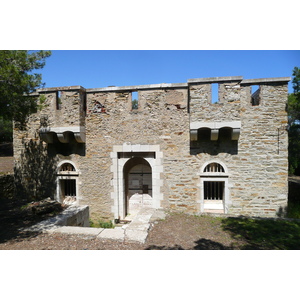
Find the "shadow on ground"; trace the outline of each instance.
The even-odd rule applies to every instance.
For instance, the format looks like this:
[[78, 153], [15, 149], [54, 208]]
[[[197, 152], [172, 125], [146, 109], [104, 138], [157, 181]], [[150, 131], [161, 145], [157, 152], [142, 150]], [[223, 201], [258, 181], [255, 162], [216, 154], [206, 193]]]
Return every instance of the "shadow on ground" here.
[[292, 220], [274, 219], [258, 218], [230, 217], [222, 220], [222, 226], [223, 230], [229, 232], [234, 239], [241, 240], [245, 242], [243, 246], [239, 249], [252, 250], [295, 250], [300, 249], [300, 220]]
[[[151, 244], [145, 249], [150, 250], [300, 250], [300, 219], [261, 218], [253, 218], [242, 216], [237, 217], [217, 218], [201, 216], [197, 218], [189, 217], [189, 226], [184, 227], [182, 234], [187, 234], [194, 238], [189, 242], [185, 241], [172, 244], [160, 245]], [[180, 218], [176, 218], [177, 223], [180, 222]], [[180, 227], [182, 229], [185, 223], [183, 222]], [[192, 231], [189, 230], [193, 224], [194, 226]], [[197, 239], [196, 236], [202, 237]]]
[[223, 244], [207, 239], [203, 238], [196, 241], [195, 240], [196, 246], [191, 249], [185, 249], [181, 246], [180, 245], [168, 246], [160, 246], [152, 245], [146, 248], [146, 250], [230, 250], [233, 248], [225, 246]]
[[61, 211], [63, 208], [56, 206], [48, 207], [44, 204], [45, 200], [38, 202], [32, 204], [25, 201], [6, 201], [2, 200], [0, 206], [0, 243], [4, 243], [11, 240], [19, 240], [26, 239], [37, 236], [40, 233], [34, 232], [21, 231], [24, 228], [29, 227], [39, 222], [48, 218]]

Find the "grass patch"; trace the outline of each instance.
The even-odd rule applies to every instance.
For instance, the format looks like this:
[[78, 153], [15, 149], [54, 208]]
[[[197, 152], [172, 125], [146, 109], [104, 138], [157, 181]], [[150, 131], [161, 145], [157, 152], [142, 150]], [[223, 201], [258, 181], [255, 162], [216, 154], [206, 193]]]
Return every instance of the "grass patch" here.
[[230, 217], [222, 220], [222, 227], [224, 231], [230, 232], [232, 237], [239, 240], [243, 240], [245, 244], [241, 249], [280, 250], [293, 250], [300, 249], [300, 222], [284, 220], [244, 218], [236, 218]]
[[290, 218], [300, 218], [300, 202], [290, 202], [288, 203], [287, 212], [287, 217]]
[[112, 221], [111, 220], [109, 221], [98, 220], [94, 222], [94, 221], [90, 219], [89, 222], [90, 220], [90, 227], [99, 228], [113, 228], [115, 227]]

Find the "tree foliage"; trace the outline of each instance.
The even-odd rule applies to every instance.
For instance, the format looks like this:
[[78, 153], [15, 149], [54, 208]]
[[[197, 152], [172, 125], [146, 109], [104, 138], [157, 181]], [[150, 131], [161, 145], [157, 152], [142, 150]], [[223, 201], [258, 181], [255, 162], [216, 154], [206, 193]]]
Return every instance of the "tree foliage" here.
[[16, 50], [0, 50], [0, 116], [3, 121], [10, 120], [14, 120], [19, 123], [23, 124], [26, 120], [27, 116], [36, 109], [36, 99], [33, 97], [26, 96], [38, 88], [43, 86], [41, 74], [34, 73], [34, 70], [41, 69], [44, 67], [46, 58], [51, 55], [51, 51], [38, 51]]
[[290, 174], [300, 175], [300, 69], [297, 67], [295, 67], [292, 74], [293, 78], [292, 83], [294, 92], [288, 96], [288, 106], [289, 128], [289, 170]]
[[13, 128], [12, 121], [7, 119], [4, 119], [1, 115], [0, 117], [0, 144], [3, 142], [12, 142], [13, 138]]

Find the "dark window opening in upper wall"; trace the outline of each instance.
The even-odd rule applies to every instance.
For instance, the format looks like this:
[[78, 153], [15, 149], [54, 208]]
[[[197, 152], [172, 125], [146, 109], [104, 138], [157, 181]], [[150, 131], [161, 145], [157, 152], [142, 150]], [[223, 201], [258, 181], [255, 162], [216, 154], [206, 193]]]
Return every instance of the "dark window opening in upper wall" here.
[[254, 106], [258, 106], [260, 103], [260, 86], [258, 85], [252, 85], [251, 88], [251, 105]]
[[132, 99], [131, 97], [132, 103], [132, 110], [134, 110], [138, 109], [138, 92], [132, 92], [131, 95]]
[[218, 91], [219, 85], [218, 83], [212, 83], [211, 86], [211, 103], [214, 104], [219, 102], [219, 95]]
[[61, 99], [61, 91], [57, 91], [56, 94], [56, 109], [59, 110], [61, 109], [61, 102], [62, 104]]
[[87, 98], [86, 93], [84, 93], [83, 98], [83, 109], [85, 116], [87, 112]]

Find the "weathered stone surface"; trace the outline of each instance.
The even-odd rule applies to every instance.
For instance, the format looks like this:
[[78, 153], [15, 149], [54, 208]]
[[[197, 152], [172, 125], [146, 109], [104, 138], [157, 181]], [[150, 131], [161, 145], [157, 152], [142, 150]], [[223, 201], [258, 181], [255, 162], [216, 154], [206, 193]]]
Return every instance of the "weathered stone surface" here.
[[84, 235], [93, 236], [97, 236], [105, 229], [101, 228], [82, 227], [72, 226], [59, 226], [61, 227], [56, 227], [52, 232], [52, 233], [56, 233], [73, 234]]
[[126, 229], [126, 240], [131, 241], [133, 241], [143, 243], [145, 242], [148, 235], [148, 231], [146, 230], [134, 230]]
[[[192, 79], [185, 84], [167, 84], [125, 87], [112, 87], [86, 90], [79, 86], [75, 87], [53, 88], [38, 91], [44, 98], [41, 110], [31, 116], [26, 130], [14, 129], [14, 151], [19, 183], [23, 190], [18, 188], [17, 193], [24, 190], [34, 191], [40, 189], [47, 191], [47, 195], [61, 201], [62, 187], [60, 180], [70, 179], [57, 174], [57, 165], [65, 161], [72, 163], [77, 171], [76, 180], [76, 204], [89, 205], [92, 219], [97, 220], [101, 219], [108, 220], [123, 218], [120, 211], [126, 211], [127, 200], [124, 167], [130, 157], [141, 157], [151, 164], [153, 192], [153, 206], [197, 213], [203, 212], [203, 166], [209, 162], [217, 162], [226, 166], [226, 213], [265, 216], [275, 216], [280, 208], [287, 205], [288, 138], [286, 129], [287, 115], [285, 108], [287, 100], [287, 83], [289, 78], [246, 80], [238, 77], [224, 77]], [[75, 127], [85, 128], [85, 143], [79, 143], [70, 132], [69, 143], [62, 143], [53, 135], [54, 142], [47, 144], [41, 141], [39, 133], [42, 127]], [[224, 125], [216, 134], [211, 134], [211, 128], [197, 129], [192, 141], [190, 137], [190, 124], [198, 123], [239, 124], [240, 128], [229, 128]], [[29, 149], [34, 158], [40, 157], [47, 160], [46, 165], [36, 159], [27, 162], [35, 161], [35, 170], [43, 170], [43, 176], [34, 177], [34, 167], [30, 174], [25, 167], [24, 154]], [[218, 103], [211, 104], [211, 83], [218, 83], [219, 99]], [[138, 109], [132, 109], [132, 91], [138, 91]], [[251, 96], [251, 85], [261, 85], [253, 100]], [[40, 149], [39, 155], [34, 155], [34, 149]], [[28, 148], [29, 143], [35, 143], [36, 147]], [[43, 149], [37, 147], [42, 142]]]
[[111, 239], [120, 241], [124, 241], [125, 236], [125, 232], [123, 228], [119, 227], [115, 227], [117, 228], [109, 229], [111, 228], [105, 229], [97, 236], [97, 238], [102, 239]]
[[61, 213], [57, 215], [56, 216], [43, 221], [26, 229], [28, 231], [48, 232], [50, 231], [52, 232], [62, 226], [77, 226], [88, 227], [89, 225], [89, 210], [88, 206], [70, 206]]

